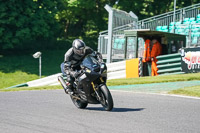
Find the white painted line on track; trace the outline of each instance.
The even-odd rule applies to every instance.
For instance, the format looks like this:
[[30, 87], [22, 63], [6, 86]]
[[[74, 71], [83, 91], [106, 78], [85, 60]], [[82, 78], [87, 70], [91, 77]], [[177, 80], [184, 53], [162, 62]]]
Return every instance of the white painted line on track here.
[[170, 94], [162, 93], [157, 93], [143, 92], [136, 92], [132, 91], [118, 90], [109, 90], [112, 91], [121, 92], [130, 93], [134, 93], [145, 94], [158, 95], [167, 96], [178, 97], [182, 98], [195, 99], [200, 100], [200, 97], [187, 96], [181, 95]]

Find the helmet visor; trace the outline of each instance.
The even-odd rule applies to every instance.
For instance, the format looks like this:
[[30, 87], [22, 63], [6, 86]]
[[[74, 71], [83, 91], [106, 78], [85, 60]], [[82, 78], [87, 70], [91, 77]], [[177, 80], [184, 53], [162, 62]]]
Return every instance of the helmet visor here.
[[84, 55], [85, 53], [85, 52], [84, 48], [80, 49], [76, 49], [75, 52], [76, 54], [80, 55]]

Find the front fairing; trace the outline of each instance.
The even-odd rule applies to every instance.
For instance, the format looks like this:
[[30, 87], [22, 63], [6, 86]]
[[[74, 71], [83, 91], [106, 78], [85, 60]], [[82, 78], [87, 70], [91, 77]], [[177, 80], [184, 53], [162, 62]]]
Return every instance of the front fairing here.
[[87, 55], [83, 61], [82, 60], [81, 67], [85, 69], [85, 73], [88, 79], [92, 82], [97, 79], [97, 78], [101, 76], [102, 77], [107, 77], [107, 69], [106, 64], [102, 62], [98, 62], [96, 58], [94, 56], [88, 55], [88, 57]]
[[91, 82], [95, 81], [99, 76], [100, 78], [100, 74], [98, 72], [92, 71], [88, 69], [87, 68], [85, 73], [87, 77], [90, 81]]

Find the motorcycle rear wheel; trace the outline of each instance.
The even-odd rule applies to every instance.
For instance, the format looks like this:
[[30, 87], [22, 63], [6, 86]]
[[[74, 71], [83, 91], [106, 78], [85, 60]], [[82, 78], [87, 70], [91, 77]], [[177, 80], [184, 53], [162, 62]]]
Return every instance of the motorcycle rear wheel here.
[[113, 101], [112, 96], [106, 85], [102, 85], [100, 88], [100, 95], [101, 99], [100, 102], [102, 106], [103, 106], [106, 111], [111, 111], [113, 108]]
[[84, 102], [80, 101], [82, 100], [77, 99], [72, 96], [70, 96], [72, 101], [77, 108], [81, 109], [85, 109], [87, 107], [88, 103]]

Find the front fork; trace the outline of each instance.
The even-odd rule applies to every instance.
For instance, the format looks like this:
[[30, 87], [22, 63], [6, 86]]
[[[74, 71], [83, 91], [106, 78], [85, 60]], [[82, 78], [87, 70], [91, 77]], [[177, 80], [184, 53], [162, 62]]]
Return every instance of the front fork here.
[[[98, 92], [98, 88], [96, 87], [95, 86], [93, 82], [91, 82], [93, 89], [97, 96], [97, 98], [100, 102], [101, 101], [101, 97], [100, 97]], [[103, 81], [102, 77], [100, 77], [101, 82], [104, 83], [104, 79]]]

